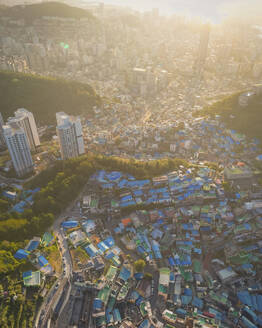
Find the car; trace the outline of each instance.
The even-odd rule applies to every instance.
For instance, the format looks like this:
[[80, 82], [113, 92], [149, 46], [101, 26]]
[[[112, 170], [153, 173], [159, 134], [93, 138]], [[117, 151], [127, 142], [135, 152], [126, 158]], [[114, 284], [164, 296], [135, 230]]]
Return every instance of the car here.
[[55, 289], [59, 289], [58, 288], [60, 284], [59, 282], [55, 285]]

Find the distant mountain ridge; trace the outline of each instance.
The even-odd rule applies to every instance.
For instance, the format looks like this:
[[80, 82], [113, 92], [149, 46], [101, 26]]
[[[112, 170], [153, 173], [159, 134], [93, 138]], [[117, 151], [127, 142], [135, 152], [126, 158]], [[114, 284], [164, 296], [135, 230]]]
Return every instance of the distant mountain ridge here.
[[42, 3], [33, 4], [25, 5], [18, 5], [10, 7], [8, 6], [0, 6], [0, 16], [12, 17], [17, 19], [22, 18], [28, 21], [32, 21], [32, 20], [46, 16], [55, 17], [68, 18], [72, 18], [77, 19], [84, 18], [95, 19], [93, 15], [88, 11], [80, 8], [74, 7], [58, 2], [46, 2]]
[[0, 72], [0, 111], [5, 119], [13, 114], [16, 109], [23, 107], [31, 111], [35, 116], [37, 123], [42, 125], [55, 123], [55, 113], [59, 111], [63, 111], [69, 114], [74, 115], [93, 112], [93, 106], [100, 105], [101, 99], [89, 85], [77, 82], [60, 79], [44, 77], [34, 75], [18, 73], [4, 72]]

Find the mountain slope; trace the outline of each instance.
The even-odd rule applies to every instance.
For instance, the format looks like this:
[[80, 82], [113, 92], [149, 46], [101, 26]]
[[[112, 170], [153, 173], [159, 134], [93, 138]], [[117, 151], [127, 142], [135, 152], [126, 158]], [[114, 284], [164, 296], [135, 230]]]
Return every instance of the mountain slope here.
[[239, 96], [242, 92], [236, 93], [198, 112], [197, 111], [197, 116], [207, 115], [211, 116], [220, 115], [222, 120], [226, 125], [229, 128], [236, 130], [241, 133], [243, 133], [250, 137], [254, 137], [258, 138], [262, 140], [262, 95], [255, 95], [249, 103], [247, 107], [239, 107], [238, 100]]
[[4, 16], [21, 19], [22, 18], [28, 21], [32, 21], [35, 19], [45, 16], [57, 17], [70, 18], [80, 19], [81, 18], [87, 18], [94, 19], [94, 17], [91, 13], [86, 10], [80, 8], [74, 7], [69, 6], [65, 4], [56, 2], [44, 2], [46, 3], [41, 3], [26, 5], [19, 5], [11, 7], [2, 7], [0, 11], [0, 16]]
[[89, 85], [77, 82], [67, 81], [60, 79], [43, 77], [35, 75], [16, 73], [4, 72], [0, 72], [0, 111], [5, 119], [10, 116], [12, 116], [14, 111], [18, 108], [24, 107], [34, 113], [36, 119], [39, 124], [50, 124], [55, 122], [55, 113], [59, 111], [63, 111], [69, 114], [76, 115], [78, 114], [92, 112], [93, 106], [101, 104], [101, 99]]

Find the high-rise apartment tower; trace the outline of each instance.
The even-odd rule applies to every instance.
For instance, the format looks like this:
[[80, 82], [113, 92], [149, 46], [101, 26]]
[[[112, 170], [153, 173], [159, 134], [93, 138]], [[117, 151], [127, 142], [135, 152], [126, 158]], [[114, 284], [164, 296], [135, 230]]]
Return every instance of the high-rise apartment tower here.
[[12, 123], [12, 125], [3, 125], [3, 131], [5, 139], [5, 142], [10, 154], [14, 168], [18, 176], [20, 177], [24, 175], [33, 171], [34, 164], [31, 156], [30, 149], [27, 136], [24, 130], [17, 124]]
[[67, 115], [63, 112], [58, 112], [60, 113], [56, 113], [57, 125], [57, 135], [59, 139], [60, 148], [61, 152], [61, 156], [63, 160], [76, 157], [80, 155], [85, 153], [84, 144], [81, 121], [79, 117], [75, 117]]

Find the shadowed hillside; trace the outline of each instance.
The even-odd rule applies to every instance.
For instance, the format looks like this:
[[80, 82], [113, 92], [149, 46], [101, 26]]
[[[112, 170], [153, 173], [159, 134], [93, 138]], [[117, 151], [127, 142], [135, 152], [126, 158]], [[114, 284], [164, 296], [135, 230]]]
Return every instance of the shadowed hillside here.
[[16, 109], [23, 107], [34, 113], [36, 120], [39, 124], [49, 124], [55, 122], [55, 112], [62, 111], [74, 115], [91, 112], [94, 105], [99, 105], [101, 101], [100, 97], [95, 92], [89, 85], [77, 82], [53, 78], [48, 78], [35, 75], [16, 73], [4, 72], [0, 72], [0, 110], [4, 118], [5, 119], [13, 114]]
[[214, 116], [216, 115], [220, 115], [222, 120], [227, 126], [229, 128], [234, 129], [251, 137], [256, 137], [262, 140], [262, 95], [258, 95], [253, 98], [249, 103], [247, 107], [240, 107], [238, 103], [238, 98], [241, 93], [236, 93], [202, 110], [197, 112], [197, 116], [208, 115]]

